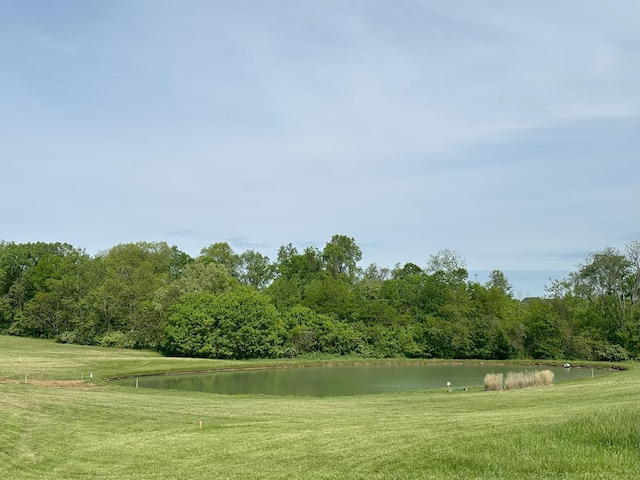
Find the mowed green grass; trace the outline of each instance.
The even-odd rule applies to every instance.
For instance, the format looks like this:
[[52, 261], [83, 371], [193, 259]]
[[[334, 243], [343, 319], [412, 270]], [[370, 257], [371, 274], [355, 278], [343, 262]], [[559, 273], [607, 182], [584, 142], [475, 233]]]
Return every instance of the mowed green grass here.
[[[15, 479], [136, 478], [169, 479], [422, 479], [525, 478], [636, 479], [640, 470], [640, 368], [631, 362], [628, 370], [579, 381], [523, 390], [485, 392], [479, 389], [463, 392], [432, 391], [331, 398], [311, 398], [256, 396], [231, 396], [120, 387], [102, 382], [103, 377], [177, 370], [205, 370], [231, 366], [262, 365], [270, 362], [239, 362], [165, 358], [153, 353], [55, 344], [49, 341], [0, 336], [0, 478]], [[43, 385], [42, 380], [77, 380], [94, 372], [95, 388], [71, 388]]]

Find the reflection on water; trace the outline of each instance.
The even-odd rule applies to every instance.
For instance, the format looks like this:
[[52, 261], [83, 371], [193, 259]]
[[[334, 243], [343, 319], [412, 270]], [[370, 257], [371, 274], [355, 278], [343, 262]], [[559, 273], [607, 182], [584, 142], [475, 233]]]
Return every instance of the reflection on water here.
[[511, 371], [527, 371], [549, 369], [555, 373], [554, 383], [596, 375], [603, 372], [586, 368], [531, 367], [488, 365], [439, 365], [382, 365], [292, 368], [235, 371], [211, 373], [143, 377], [126, 379], [117, 381], [119, 385], [135, 386], [137, 381], [140, 388], [174, 389], [224, 394], [255, 394], [313, 396], [333, 396], [356, 395], [444, 388], [451, 382], [452, 389], [483, 385], [484, 376], [488, 373], [505, 373]]

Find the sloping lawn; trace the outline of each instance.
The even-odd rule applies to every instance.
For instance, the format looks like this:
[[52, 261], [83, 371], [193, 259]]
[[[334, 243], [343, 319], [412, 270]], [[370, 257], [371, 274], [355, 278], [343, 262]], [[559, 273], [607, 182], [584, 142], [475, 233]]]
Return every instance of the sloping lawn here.
[[[220, 395], [119, 387], [101, 381], [105, 377], [179, 370], [205, 370], [231, 366], [262, 365], [287, 362], [242, 362], [163, 358], [155, 353], [54, 344], [49, 341], [0, 336], [0, 478], [15, 479], [145, 478], [162, 479], [305, 479], [518, 478], [635, 479], [640, 469], [640, 368], [629, 362], [628, 370], [553, 386], [509, 391], [485, 392], [479, 389], [465, 392], [430, 391], [350, 397], [318, 398]], [[90, 384], [79, 381], [93, 373]]]

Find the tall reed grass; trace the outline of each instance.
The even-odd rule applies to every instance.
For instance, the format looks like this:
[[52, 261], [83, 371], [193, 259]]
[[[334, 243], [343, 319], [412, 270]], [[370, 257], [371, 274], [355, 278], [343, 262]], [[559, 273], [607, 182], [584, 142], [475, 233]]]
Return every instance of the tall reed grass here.
[[504, 387], [507, 390], [518, 389], [550, 385], [553, 383], [554, 375], [550, 370], [542, 370], [544, 371], [524, 372], [508, 372], [506, 376]]
[[490, 391], [494, 391], [503, 390], [503, 374], [501, 373], [498, 374], [494, 373], [485, 374], [484, 381], [485, 390]]
[[495, 391], [504, 389], [509, 390], [551, 385], [553, 384], [554, 374], [551, 370], [542, 370], [544, 371], [522, 372], [507, 372], [506, 377], [503, 384], [504, 375], [502, 373], [498, 374], [492, 373], [485, 375], [484, 382], [485, 390], [490, 391]]

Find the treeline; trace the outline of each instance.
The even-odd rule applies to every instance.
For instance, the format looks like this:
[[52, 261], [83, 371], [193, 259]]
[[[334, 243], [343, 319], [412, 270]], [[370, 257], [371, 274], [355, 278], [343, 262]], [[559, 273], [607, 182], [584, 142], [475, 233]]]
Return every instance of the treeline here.
[[221, 358], [277, 357], [320, 354], [395, 357], [505, 359], [509, 358], [615, 360], [640, 358], [640, 242], [631, 242], [623, 252], [610, 248], [589, 255], [568, 278], [552, 282], [545, 298], [514, 300], [511, 285], [501, 270], [494, 270], [486, 284], [469, 281], [464, 261], [455, 251], [443, 250], [431, 256], [424, 268], [412, 263], [385, 269], [374, 264], [362, 268], [357, 265], [363, 255], [353, 238], [336, 234], [321, 250], [312, 246], [301, 250], [289, 244], [280, 248], [275, 262], [252, 249], [238, 254], [226, 243], [216, 243], [204, 248], [196, 259], [163, 242], [121, 244], [94, 256], [65, 243], [24, 243], [0, 242], [0, 333], [56, 339], [60, 342], [157, 350], [169, 355]]

